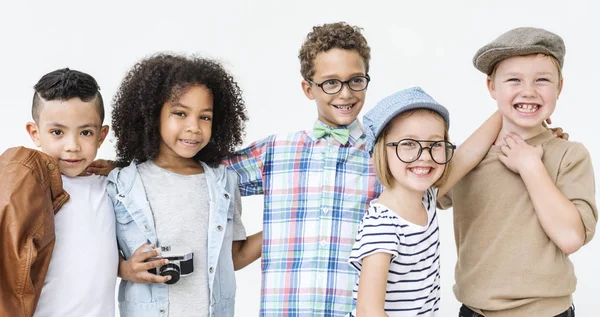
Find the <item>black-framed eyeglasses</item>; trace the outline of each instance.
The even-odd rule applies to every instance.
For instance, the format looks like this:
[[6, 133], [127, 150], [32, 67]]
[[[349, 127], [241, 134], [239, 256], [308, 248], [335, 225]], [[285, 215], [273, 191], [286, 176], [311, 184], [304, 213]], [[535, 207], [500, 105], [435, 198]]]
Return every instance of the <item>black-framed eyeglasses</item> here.
[[[432, 160], [439, 165], [443, 165], [448, 163], [452, 159], [456, 146], [448, 141], [442, 140], [418, 140], [407, 138], [408, 139], [403, 139], [397, 142], [390, 142], [385, 145], [395, 147], [398, 159], [405, 163], [412, 163], [419, 159], [424, 149], [428, 149]], [[429, 143], [429, 147], [423, 147], [421, 143]]]
[[309, 79], [305, 79], [309, 82], [319, 87], [327, 94], [335, 94], [341, 91], [345, 83], [349, 88], [351, 90], [357, 92], [362, 91], [366, 89], [370, 81], [369, 75], [361, 76], [363, 75], [353, 77], [346, 81], [338, 80], [340, 79], [330, 79], [326, 80], [321, 83], [316, 83]]

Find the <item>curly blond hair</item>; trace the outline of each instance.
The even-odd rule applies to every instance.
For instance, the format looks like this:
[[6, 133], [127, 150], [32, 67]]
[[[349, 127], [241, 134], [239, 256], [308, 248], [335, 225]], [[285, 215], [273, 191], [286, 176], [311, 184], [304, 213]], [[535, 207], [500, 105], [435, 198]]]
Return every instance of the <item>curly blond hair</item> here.
[[370, 52], [371, 50], [367, 43], [365, 37], [361, 34], [362, 28], [355, 26], [351, 26], [344, 22], [336, 22], [338, 23], [324, 24], [321, 26], [314, 26], [312, 32], [309, 33], [301, 47], [298, 55], [301, 65], [301, 74], [304, 79], [311, 79], [314, 74], [314, 60], [318, 53], [327, 51], [334, 48], [338, 48], [348, 50], [356, 50], [363, 59], [366, 67], [367, 74], [369, 70]]

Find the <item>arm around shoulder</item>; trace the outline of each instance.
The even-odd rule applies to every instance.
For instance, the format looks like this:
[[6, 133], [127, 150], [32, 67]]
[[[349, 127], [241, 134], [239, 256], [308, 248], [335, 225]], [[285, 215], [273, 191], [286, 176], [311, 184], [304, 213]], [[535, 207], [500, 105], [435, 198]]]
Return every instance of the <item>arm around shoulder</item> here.
[[470, 171], [478, 165], [485, 156], [497, 137], [502, 125], [502, 116], [498, 110], [492, 115], [457, 149], [452, 161], [452, 168], [446, 182], [439, 188], [438, 197], [442, 197], [463, 177]]

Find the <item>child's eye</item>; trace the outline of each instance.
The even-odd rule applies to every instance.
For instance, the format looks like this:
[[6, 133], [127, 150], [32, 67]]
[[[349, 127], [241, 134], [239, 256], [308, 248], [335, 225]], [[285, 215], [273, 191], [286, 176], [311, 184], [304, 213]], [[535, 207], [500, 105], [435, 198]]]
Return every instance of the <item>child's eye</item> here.
[[437, 148], [442, 147], [444, 146], [443, 142], [435, 142], [430, 145], [433, 148]]
[[173, 115], [181, 117], [185, 117], [187, 115], [183, 112], [172, 112]]
[[323, 85], [328, 86], [337, 86], [339, 84], [339, 80], [333, 79], [329, 80], [328, 80], [324, 82], [323, 81]]
[[509, 82], [518, 82], [521, 81], [517, 78], [510, 78], [506, 81]]
[[538, 81], [550, 82], [551, 81], [547, 78], [539, 78]]
[[209, 116], [201, 116], [200, 119], [206, 121], [210, 121], [213, 119]]
[[93, 132], [89, 130], [82, 130], [80, 134], [84, 136], [92, 136], [93, 134]]
[[59, 130], [51, 130], [50, 132], [52, 135], [59, 136], [63, 134], [63, 131]]
[[416, 142], [411, 140], [402, 140], [404, 141], [400, 141], [399, 146], [410, 148], [408, 147], [416, 147]]

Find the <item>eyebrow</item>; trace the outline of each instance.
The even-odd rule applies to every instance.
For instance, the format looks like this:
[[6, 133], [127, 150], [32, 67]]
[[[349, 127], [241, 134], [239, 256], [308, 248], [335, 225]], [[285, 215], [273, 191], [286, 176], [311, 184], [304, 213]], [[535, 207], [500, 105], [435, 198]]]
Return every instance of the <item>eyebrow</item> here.
[[[422, 140], [425, 141], [435, 141], [444, 140], [444, 137], [443, 137], [439, 135], [430, 135], [428, 139], [430, 140]], [[402, 138], [403, 139], [408, 138], [418, 140], [420, 140], [417, 136], [413, 135], [407, 135]]]
[[[339, 78], [343, 77], [336, 74], [327, 74], [325, 75], [319, 76], [322, 78], [326, 78], [325, 80], [337, 78]], [[357, 72], [349, 75], [348, 79], [359, 76], [366, 76], [365, 74], [361, 72]]]
[[[171, 104], [171, 108], [175, 108], [177, 107], [186, 109], [191, 110], [191, 107], [189, 107], [179, 102], [174, 102]], [[211, 107], [207, 107], [209, 108], [202, 109], [201, 112], [213, 112], [213, 108]]]
[[[502, 75], [505, 77], [510, 76], [521, 76], [524, 74], [517, 72], [510, 72]], [[553, 75], [553, 73], [551, 72], [536, 72], [535, 75]]]
[[[97, 125], [89, 123], [77, 127], [77, 129], [92, 128], [98, 128], [98, 125]], [[50, 126], [62, 128], [66, 128], [68, 127], [64, 125], [56, 122], [52, 122], [52, 123], [47, 124], [47, 126]]]

